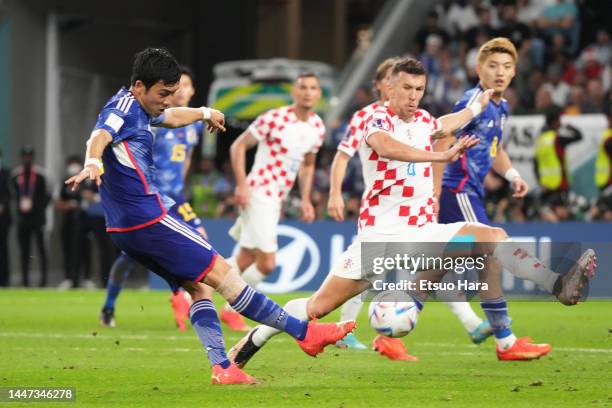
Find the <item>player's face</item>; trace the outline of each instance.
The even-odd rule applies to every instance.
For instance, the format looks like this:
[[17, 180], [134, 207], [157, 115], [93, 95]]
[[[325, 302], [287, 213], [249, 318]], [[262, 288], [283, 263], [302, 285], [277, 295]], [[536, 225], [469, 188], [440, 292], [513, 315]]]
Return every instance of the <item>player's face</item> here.
[[172, 97], [179, 87], [179, 83], [173, 84], [165, 84], [160, 81], [147, 89], [143, 83], [137, 80], [133, 88], [133, 92], [136, 98], [149, 115], [156, 117], [162, 114], [164, 110], [172, 106]]
[[401, 72], [391, 79], [389, 90], [390, 106], [393, 111], [403, 120], [411, 119], [417, 109], [425, 91], [426, 79], [426, 75], [417, 75]]
[[194, 85], [190, 76], [182, 73], [179, 83], [178, 89], [174, 95], [172, 105], [180, 107], [187, 107], [195, 93]]
[[510, 54], [504, 53], [494, 53], [484, 60], [481, 64], [477, 64], [477, 71], [481, 85], [486, 89], [494, 89], [495, 93], [501, 94], [506, 90], [515, 74], [515, 62]]
[[298, 108], [309, 110], [313, 109], [315, 107], [321, 96], [321, 90], [319, 80], [314, 77], [304, 77], [302, 78], [298, 78], [293, 85], [291, 93], [295, 104]]

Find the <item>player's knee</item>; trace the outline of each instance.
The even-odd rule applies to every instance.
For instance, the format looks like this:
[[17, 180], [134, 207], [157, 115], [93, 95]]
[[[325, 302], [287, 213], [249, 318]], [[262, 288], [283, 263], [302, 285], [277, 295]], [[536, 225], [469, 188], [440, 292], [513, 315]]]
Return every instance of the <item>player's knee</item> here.
[[498, 227], [494, 227], [493, 226], [491, 234], [493, 239], [489, 241], [492, 242], [501, 242], [507, 239], [508, 239], [508, 235], [506, 233], [504, 229]]
[[267, 275], [271, 274], [274, 270], [276, 266], [276, 261], [274, 256], [264, 256], [259, 259], [258, 259], [256, 264], [258, 269], [262, 274]]

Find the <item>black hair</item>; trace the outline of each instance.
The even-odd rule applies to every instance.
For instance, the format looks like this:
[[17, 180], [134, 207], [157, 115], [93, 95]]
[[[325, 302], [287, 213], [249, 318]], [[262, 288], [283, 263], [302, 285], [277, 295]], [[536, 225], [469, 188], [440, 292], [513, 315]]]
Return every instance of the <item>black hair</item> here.
[[166, 49], [160, 48], [153, 48], [149, 47], [139, 52], [135, 55], [132, 71], [131, 82], [132, 86], [139, 80], [144, 84], [147, 89], [160, 81], [165, 85], [172, 85], [177, 83], [180, 79], [181, 71], [179, 65], [176, 60]]
[[399, 60], [393, 67], [392, 76], [397, 76], [401, 72], [413, 75], [426, 75], [426, 70], [421, 62], [411, 57], [407, 57]]

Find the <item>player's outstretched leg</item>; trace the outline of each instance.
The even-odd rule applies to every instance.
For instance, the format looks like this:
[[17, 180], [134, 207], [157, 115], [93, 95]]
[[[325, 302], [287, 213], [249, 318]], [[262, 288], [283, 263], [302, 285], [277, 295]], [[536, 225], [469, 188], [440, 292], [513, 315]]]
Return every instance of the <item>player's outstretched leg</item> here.
[[112, 327], [116, 326], [114, 315], [116, 301], [128, 276], [135, 269], [135, 261], [123, 252], [122, 251], [113, 264], [110, 272], [106, 290], [106, 298], [100, 316], [100, 322], [103, 326]]
[[198, 336], [206, 352], [212, 368], [211, 384], [254, 384], [258, 382], [255, 378], [243, 372], [235, 365], [230, 362], [225, 352], [225, 347], [220, 322], [213, 304], [211, 300], [213, 292], [212, 288], [200, 283], [193, 285], [185, 285], [186, 289], [190, 292], [194, 300], [189, 310], [189, 315], [192, 325]]
[[248, 286], [221, 256], [217, 256], [213, 268], [204, 279], [204, 283], [211, 286], [229, 302], [233, 309], [248, 318], [275, 329], [279, 331], [283, 331], [292, 336], [303, 350], [313, 357], [323, 351], [324, 347], [341, 339], [355, 328], [355, 321], [340, 323], [325, 323], [321, 324], [294, 317], [276, 303], [261, 293]]
[[[244, 332], [250, 329], [243, 317], [239, 313], [232, 309], [228, 302], [226, 303], [221, 310], [220, 317], [221, 321], [227, 325], [231, 330], [240, 332]], [[241, 270], [235, 257], [232, 257], [225, 260], [230, 264], [230, 266], [240, 274], [242, 274], [242, 270]], [[249, 284], [255, 288], [256, 284], [254, 285], [245, 280]], [[254, 266], [254, 262], [253, 264], [250, 266]]]
[[[340, 306], [352, 297], [360, 293], [368, 287], [369, 282], [342, 278], [330, 274], [319, 290], [309, 298], [302, 298], [289, 301], [284, 307], [287, 312], [299, 319], [306, 320], [313, 318], [323, 317]], [[266, 343], [272, 337], [280, 333], [280, 330], [270, 327], [260, 325], [250, 330], [229, 352], [229, 358], [240, 367], [244, 367], [248, 362]], [[341, 323], [341, 326], [350, 325], [351, 331], [354, 326], [354, 321]], [[323, 350], [318, 347], [314, 350]], [[332, 325], [329, 330], [334, 330]], [[305, 349], [306, 353], [311, 353]]]
[[507, 269], [517, 277], [530, 280], [537, 284], [542, 289], [554, 294], [561, 303], [568, 306], [576, 305], [584, 294], [584, 290], [588, 287], [588, 282], [594, 277], [597, 264], [596, 253], [591, 249], [587, 249], [578, 260], [566, 274], [561, 275], [553, 271], [527, 251], [520, 242], [514, 242], [506, 236], [499, 241], [502, 245], [498, 245], [494, 254]]
[[[362, 308], [363, 304], [361, 297], [358, 295], [350, 299], [342, 305], [340, 321], [345, 321], [356, 320]], [[344, 339], [340, 340], [336, 343], [336, 347], [360, 350], [366, 350], [367, 346], [358, 340], [354, 333], [349, 333]]]

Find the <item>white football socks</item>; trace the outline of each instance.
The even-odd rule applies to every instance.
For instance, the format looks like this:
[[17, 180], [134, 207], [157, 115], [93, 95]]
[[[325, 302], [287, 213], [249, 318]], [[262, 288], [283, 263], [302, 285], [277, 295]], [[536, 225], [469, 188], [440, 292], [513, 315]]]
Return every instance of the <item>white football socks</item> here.
[[552, 293], [554, 285], [560, 275], [554, 272], [527, 251], [522, 243], [518, 242], [513, 242], [512, 239], [508, 239], [498, 244], [493, 254], [500, 262], [501, 264], [515, 276], [519, 278], [529, 280], [535, 283], [542, 289]]
[[343, 304], [341, 310], [341, 316], [340, 321], [349, 321], [353, 320], [356, 321], [363, 305], [361, 298], [361, 294], [359, 294], [350, 299]]
[[460, 321], [468, 333], [474, 331], [483, 321], [474, 311], [469, 303], [466, 301], [464, 302], [445, 302], [446, 304]]
[[515, 335], [511, 334], [501, 339], [500, 338], [496, 338], [496, 343], [499, 348], [503, 350], [507, 349], [513, 346], [515, 342], [517, 339]]
[[[287, 313], [300, 320], [310, 320], [308, 316], [307, 309], [308, 298], [301, 298], [289, 301], [284, 307], [284, 309]], [[255, 346], [260, 347], [264, 345], [270, 338], [282, 332], [281, 331], [268, 326], [260, 325], [254, 333], [252, 339]]]
[[251, 287], [256, 288], [258, 284], [266, 278], [266, 277], [257, 267], [255, 262], [245, 269], [243, 273], [242, 272], [242, 277]]

